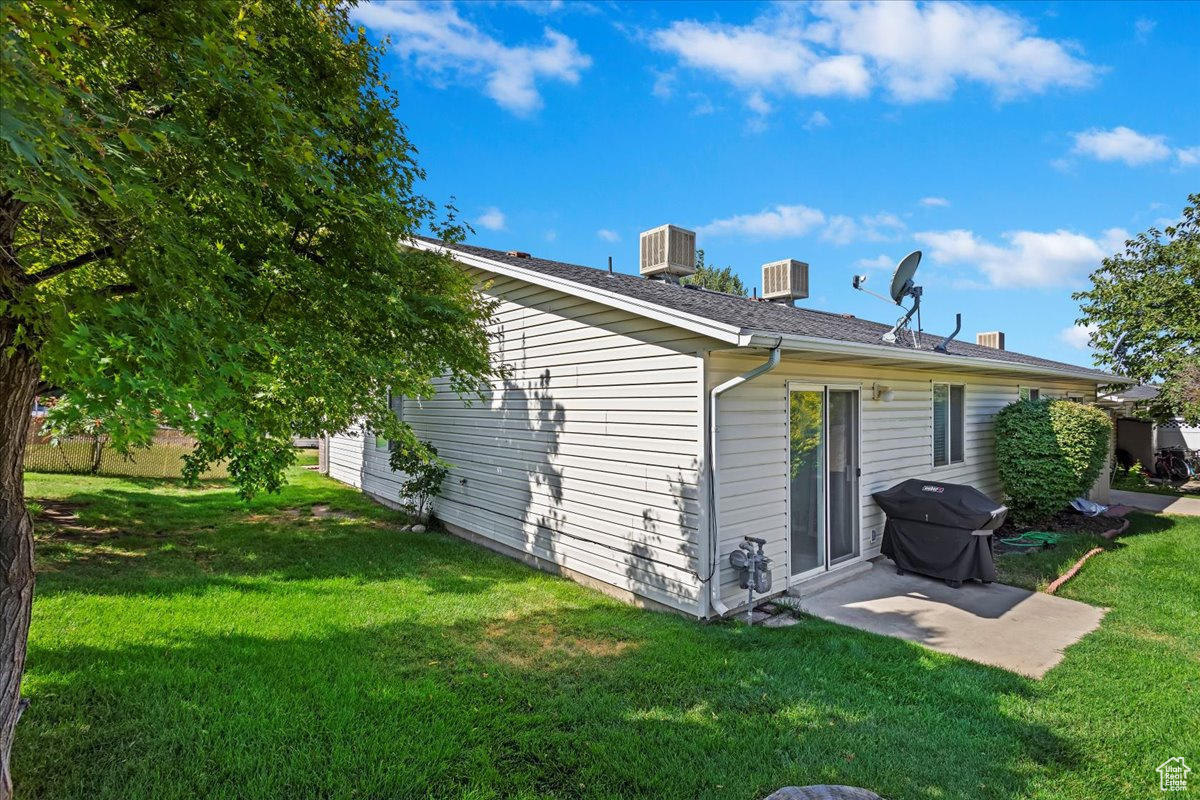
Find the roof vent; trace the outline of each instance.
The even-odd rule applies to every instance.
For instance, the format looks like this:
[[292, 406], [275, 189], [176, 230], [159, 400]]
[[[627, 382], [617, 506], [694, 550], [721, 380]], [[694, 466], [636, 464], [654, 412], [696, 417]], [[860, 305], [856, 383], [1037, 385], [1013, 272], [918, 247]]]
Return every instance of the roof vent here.
[[692, 275], [695, 271], [695, 233], [672, 225], [666, 225], [641, 233], [640, 238], [640, 272], [642, 276], [653, 278], [672, 279]]
[[978, 345], [994, 349], [1001, 350], [1005, 350], [1005, 333], [998, 331], [993, 332], [983, 332], [977, 333], [976, 340]]
[[762, 269], [763, 298], [771, 301], [792, 305], [796, 299], [804, 299], [809, 296], [808, 283], [808, 264], [794, 259], [786, 259], [763, 264]]
[[515, 250], [506, 251], [506, 255], [510, 257], [527, 259], [531, 257], [529, 252]]

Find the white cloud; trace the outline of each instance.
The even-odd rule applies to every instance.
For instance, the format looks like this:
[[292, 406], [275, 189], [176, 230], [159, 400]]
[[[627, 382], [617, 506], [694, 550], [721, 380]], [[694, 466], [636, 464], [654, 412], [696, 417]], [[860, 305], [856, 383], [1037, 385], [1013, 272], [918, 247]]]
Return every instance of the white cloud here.
[[349, 14], [354, 22], [391, 37], [393, 52], [412, 60], [417, 68], [437, 76], [450, 74], [467, 83], [482, 83], [481, 90], [505, 109], [518, 114], [530, 114], [544, 104], [537, 86], [541, 80], [555, 80], [571, 84], [578, 83], [582, 71], [591, 65], [591, 59], [580, 51], [574, 40], [550, 28], [544, 28], [542, 44], [511, 46], [497, 40], [460, 16], [456, 7], [447, 4], [368, 2], [353, 8]]
[[863, 258], [855, 262], [856, 266], [868, 269], [887, 270], [891, 269], [896, 266], [897, 261], [890, 256], [881, 254], [873, 258]]
[[1200, 145], [1195, 147], [1181, 148], [1176, 149], [1175, 154], [1180, 166], [1194, 166], [1200, 163]]
[[754, 214], [743, 214], [715, 220], [699, 228], [698, 233], [711, 236], [729, 235], [756, 238], [776, 238], [797, 237], [819, 232], [821, 239], [837, 245], [844, 245], [856, 241], [891, 241], [906, 227], [896, 214], [886, 212], [856, 217], [841, 215], [828, 216], [820, 210], [802, 205], [777, 205]]
[[950, 2], [924, 4], [874, 1], [857, 3], [821, 2], [808, 5], [778, 5], [745, 26], [678, 20], [651, 35], [654, 46], [675, 56], [682, 65], [716, 75], [745, 92], [766, 91], [804, 96], [864, 97], [878, 84], [900, 103], [947, 98], [962, 81], [987, 85], [1003, 100], [1043, 91], [1056, 86], [1077, 87], [1092, 84], [1098, 68], [1076, 56], [1072, 43], [1035, 36], [1032, 24], [1014, 13], [991, 6]]
[[1148, 41], [1150, 34], [1157, 28], [1157, 21], [1146, 18], [1140, 18], [1135, 21], [1135, 38], [1140, 43], [1144, 43]]
[[558, 236], [557, 231], [553, 230], [547, 230], [544, 234], [545, 241], [550, 242], [555, 242]]
[[608, 242], [616, 242], [620, 240], [620, 237], [618, 233], [609, 229], [599, 229], [597, 232], [597, 236], [601, 239]]
[[985, 241], [969, 230], [947, 230], [914, 233], [915, 239], [930, 248], [929, 256], [934, 262], [977, 269], [994, 288], [1023, 288], [1067, 287], [1079, 285], [1090, 272], [1099, 267], [1102, 259], [1120, 250], [1129, 234], [1119, 229], [1111, 229], [1094, 238], [1062, 229], [1051, 232], [1018, 231], [1002, 234], [1003, 244]]
[[475, 221], [477, 225], [486, 229], [496, 231], [504, 230], [506, 225], [506, 216], [502, 211], [495, 207], [487, 207], [484, 211]]
[[925, 197], [920, 200], [920, 205], [928, 207], [946, 207], [950, 205], [950, 203], [946, 198], [934, 196]]
[[1090, 345], [1090, 339], [1092, 335], [1098, 328], [1095, 324], [1085, 326], [1076, 324], [1076, 325], [1061, 330], [1058, 338], [1070, 346], [1077, 349], [1087, 349]]
[[841, 214], [830, 217], [828, 226], [822, 234], [822, 239], [838, 245], [844, 245], [856, 241], [866, 241], [877, 242], [894, 240], [906, 226], [895, 214], [884, 212], [874, 215], [865, 215], [855, 219]]
[[745, 102], [748, 109], [757, 114], [762, 115], [767, 115], [772, 111], [772, 107], [764, 98], [761, 92], [754, 91], [748, 96]]
[[1073, 134], [1074, 144], [1071, 153], [1091, 157], [1101, 161], [1120, 161], [1130, 166], [1159, 162], [1174, 158], [1180, 167], [1193, 166], [1200, 162], [1200, 146], [1188, 147], [1174, 147], [1168, 144], [1166, 135], [1142, 134], [1123, 125], [1110, 129], [1093, 129]]
[[692, 109], [691, 114], [694, 116], [702, 116], [714, 113], [716, 108], [710, 99], [705, 95], [701, 93], [689, 93], [689, 99], [693, 100], [695, 104]]
[[830, 126], [831, 122], [827, 116], [819, 110], [811, 113], [807, 118], [804, 124], [804, 129], [811, 130]]
[[822, 239], [840, 245], [844, 245], [853, 241], [857, 234], [857, 226], [853, 218], [843, 215], [835, 215], [830, 218], [827, 226], [821, 235]]
[[708, 236], [739, 235], [760, 238], [782, 238], [792, 236], [803, 236], [826, 223], [824, 212], [802, 205], [777, 205], [772, 208], [755, 214], [738, 215], [724, 219], [715, 220], [706, 225], [700, 226], [697, 232]]
[[1074, 140], [1073, 153], [1087, 155], [1102, 161], [1122, 161], [1129, 165], [1137, 165], [1169, 158], [1172, 152], [1165, 142], [1166, 137], [1159, 135], [1143, 135], [1123, 125], [1109, 130], [1095, 129], [1073, 134]]
[[664, 100], [671, 98], [674, 92], [674, 87], [676, 76], [672, 70], [665, 72], [655, 72], [655, 80], [651, 92], [654, 97]]

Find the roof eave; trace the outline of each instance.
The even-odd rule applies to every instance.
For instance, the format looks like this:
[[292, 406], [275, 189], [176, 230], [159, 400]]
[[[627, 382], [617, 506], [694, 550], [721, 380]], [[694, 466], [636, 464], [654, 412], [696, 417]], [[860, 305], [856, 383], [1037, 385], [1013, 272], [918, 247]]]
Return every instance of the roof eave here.
[[621, 294], [583, 285], [579, 283], [458, 250], [448, 245], [438, 245], [414, 238], [403, 244], [419, 249], [430, 251], [444, 250], [453, 254], [454, 259], [464, 264], [498, 274], [520, 279], [532, 284], [562, 291], [568, 294], [598, 301], [615, 308], [624, 310], [730, 344], [742, 345], [745, 339], [739, 327], [716, 322], [702, 317], [640, 300]]
[[421, 250], [450, 252], [461, 263], [491, 272], [596, 301], [739, 347], [774, 347], [778, 341], [784, 348], [836, 354], [867, 355], [889, 360], [987, 369], [1024, 374], [1073, 378], [1101, 385], [1131, 384], [1136, 382], [1122, 377], [1083, 369], [1077, 370], [1050, 368], [1003, 360], [960, 356], [824, 338], [741, 328], [624, 295], [604, 290], [459, 250], [450, 245], [411, 239], [401, 244]]
[[992, 370], [1015, 373], [1046, 376], [1063, 377], [1091, 382], [1099, 386], [1134, 383], [1128, 379], [1119, 376], [1081, 368], [1077, 370], [1046, 367], [1004, 360], [939, 353], [926, 350], [904, 349], [890, 346], [851, 342], [767, 331], [743, 330], [743, 340], [739, 346], [774, 347], [778, 341], [783, 348], [823, 353], [868, 356], [895, 361]]

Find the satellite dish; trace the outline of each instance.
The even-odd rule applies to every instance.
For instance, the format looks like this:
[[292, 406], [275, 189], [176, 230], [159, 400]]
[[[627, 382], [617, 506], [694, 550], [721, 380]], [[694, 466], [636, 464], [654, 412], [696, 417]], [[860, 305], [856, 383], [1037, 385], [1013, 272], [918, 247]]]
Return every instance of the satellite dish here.
[[[920, 310], [923, 288], [914, 284], [915, 274], [923, 253], [918, 250], [910, 253], [899, 262], [893, 274], [889, 292], [891, 300], [895, 305], [902, 306], [905, 298], [912, 298], [912, 305], [890, 330], [883, 334], [881, 338], [885, 343], [895, 344], [904, 336], [911, 337], [911, 346], [918, 349], [921, 345], [921, 325]], [[852, 282], [853, 288], [888, 302], [887, 298], [865, 288], [867, 275], [855, 275]], [[933, 349], [942, 352], [947, 352], [947, 345], [958, 333], [961, 328], [961, 315], [957, 315], [956, 330]], [[917, 317], [917, 331], [913, 331], [908, 327], [913, 316]]]
[[902, 299], [910, 294], [914, 286], [913, 279], [923, 254], [918, 250], [911, 253], [901, 260], [894, 273], [891, 285], [890, 293], [893, 300], [897, 305], [901, 304]]

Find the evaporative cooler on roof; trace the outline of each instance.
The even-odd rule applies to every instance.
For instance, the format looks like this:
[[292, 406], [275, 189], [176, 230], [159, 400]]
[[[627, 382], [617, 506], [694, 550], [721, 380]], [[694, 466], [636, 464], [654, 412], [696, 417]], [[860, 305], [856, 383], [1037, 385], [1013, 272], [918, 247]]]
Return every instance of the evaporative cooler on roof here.
[[694, 232], [671, 225], [665, 225], [642, 233], [640, 237], [640, 274], [646, 277], [676, 278], [690, 275], [695, 272], [695, 248], [696, 236]]

